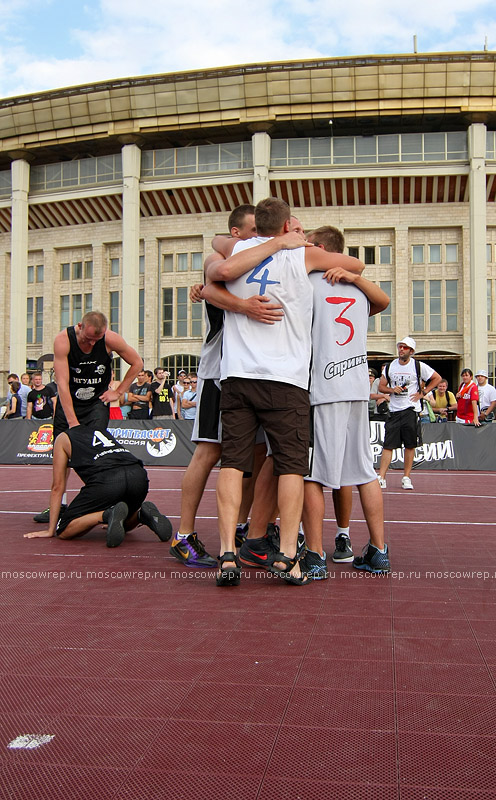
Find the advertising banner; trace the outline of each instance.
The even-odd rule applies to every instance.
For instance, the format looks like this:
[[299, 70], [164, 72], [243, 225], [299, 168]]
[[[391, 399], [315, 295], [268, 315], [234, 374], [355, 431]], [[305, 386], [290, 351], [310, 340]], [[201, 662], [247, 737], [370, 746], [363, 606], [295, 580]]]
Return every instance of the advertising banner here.
[[[422, 426], [423, 445], [415, 450], [415, 469], [442, 470], [473, 470], [496, 471], [496, 424], [488, 424], [478, 428], [448, 422], [441, 424], [426, 424]], [[147, 466], [187, 466], [196, 447], [190, 441], [193, 423], [189, 420], [171, 420], [142, 421], [126, 420], [111, 421], [108, 428], [121, 445], [127, 448]], [[0, 464], [50, 464], [52, 459], [53, 437], [53, 427], [50, 422], [37, 420], [0, 420]], [[375, 466], [378, 470], [384, 436], [384, 421], [370, 420], [370, 440]], [[393, 450], [391, 468], [403, 469], [403, 450]]]

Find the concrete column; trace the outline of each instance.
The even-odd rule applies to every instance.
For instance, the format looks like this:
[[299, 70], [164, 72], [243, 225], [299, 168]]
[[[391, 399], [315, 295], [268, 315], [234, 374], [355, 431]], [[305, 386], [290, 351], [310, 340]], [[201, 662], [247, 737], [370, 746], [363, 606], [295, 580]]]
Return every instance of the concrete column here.
[[253, 159], [253, 202], [255, 205], [261, 200], [270, 196], [269, 167], [270, 167], [270, 150], [271, 140], [269, 134], [265, 132], [255, 132], [252, 137]]
[[481, 368], [488, 369], [488, 345], [486, 323], [486, 290], [487, 272], [486, 249], [486, 169], [485, 165], [486, 147], [486, 125], [479, 123], [471, 125], [468, 130], [469, 176], [470, 264], [470, 296], [471, 368], [475, 371]]
[[11, 258], [10, 305], [10, 336], [9, 369], [20, 374], [26, 370], [26, 354], [27, 340], [26, 323], [27, 305], [26, 301], [27, 293], [28, 221], [28, 202], [30, 167], [26, 155], [22, 153], [11, 153], [13, 160], [11, 165], [12, 187]]
[[[139, 241], [140, 219], [140, 191], [139, 187], [141, 156], [141, 152], [136, 143], [130, 143], [125, 141], [122, 148], [123, 192], [122, 249], [122, 288], [121, 311], [121, 334], [129, 345], [139, 350], [138, 334], [139, 312]], [[124, 362], [121, 366], [123, 376], [127, 368]]]
[[391, 343], [391, 351], [396, 357], [397, 353], [396, 343], [408, 335], [416, 338], [413, 329], [413, 321], [411, 297], [410, 251], [409, 244], [409, 232], [407, 224], [401, 223], [395, 227], [395, 241], [394, 245], [395, 257], [395, 270], [392, 289], [394, 313], [393, 329], [395, 341]]

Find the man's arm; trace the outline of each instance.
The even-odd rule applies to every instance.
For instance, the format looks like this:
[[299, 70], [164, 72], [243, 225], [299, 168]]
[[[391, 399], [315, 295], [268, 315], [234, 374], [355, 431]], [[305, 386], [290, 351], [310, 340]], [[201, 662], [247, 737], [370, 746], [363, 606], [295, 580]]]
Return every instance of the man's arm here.
[[80, 424], [75, 413], [72, 399], [69, 388], [69, 370], [68, 357], [70, 349], [69, 340], [66, 329], [57, 334], [54, 341], [54, 365], [55, 377], [58, 389], [58, 395], [69, 426], [73, 427]]
[[388, 307], [390, 300], [389, 296], [375, 283], [363, 277], [359, 274], [349, 271], [341, 267], [336, 267], [326, 271], [326, 279], [331, 281], [332, 284], [340, 282], [353, 284], [365, 294], [370, 304], [369, 317], [379, 313]]
[[236, 313], [244, 314], [250, 318], [266, 324], [273, 324], [284, 316], [282, 308], [279, 304], [272, 303], [266, 296], [255, 295], [247, 299], [239, 298], [228, 291], [222, 283], [217, 282], [213, 282], [204, 287], [202, 294], [207, 301], [219, 308]]
[[316, 271], [326, 271], [340, 267], [344, 270], [360, 275], [366, 267], [359, 259], [340, 253], [329, 252], [319, 247], [305, 250], [305, 261], [307, 272]]
[[116, 390], [109, 389], [101, 395], [100, 399], [105, 402], [118, 400], [121, 395], [128, 390], [129, 387], [143, 367], [143, 361], [141, 357], [134, 348], [126, 343], [123, 337], [112, 331], [107, 330], [105, 336], [105, 342], [108, 350], [112, 350], [130, 365], [125, 375]]
[[27, 402], [27, 408], [26, 415], [26, 419], [31, 419], [32, 417], [33, 403], [31, 402]]
[[50, 499], [50, 520], [48, 529], [42, 531], [38, 530], [25, 534], [23, 538], [49, 538], [55, 536], [57, 524], [59, 519], [62, 497], [66, 487], [67, 475], [67, 467], [71, 452], [71, 445], [69, 437], [63, 432], [56, 438], [53, 451], [53, 460], [52, 483]]
[[218, 259], [208, 267], [207, 276], [210, 281], [226, 281], [233, 280], [259, 265], [265, 259], [284, 249], [296, 249], [300, 247], [307, 247], [312, 250], [317, 248], [305, 241], [301, 235], [292, 231], [283, 235], [274, 237], [261, 244], [244, 249], [224, 260]]

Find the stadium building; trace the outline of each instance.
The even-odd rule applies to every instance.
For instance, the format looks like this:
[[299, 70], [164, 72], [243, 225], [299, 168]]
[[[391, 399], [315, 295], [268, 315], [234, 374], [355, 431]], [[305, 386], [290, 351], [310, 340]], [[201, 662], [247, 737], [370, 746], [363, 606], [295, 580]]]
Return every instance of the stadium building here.
[[368, 348], [372, 364], [395, 356], [397, 340], [408, 334], [417, 338], [417, 353], [455, 384], [462, 366], [488, 367], [494, 384], [496, 341], [496, 85], [495, 54], [485, 52], [356, 57], [244, 66], [116, 80], [0, 100], [0, 273], [4, 291], [0, 307], [0, 370], [23, 372], [27, 363], [49, 365], [55, 334], [90, 309], [103, 310], [116, 330], [142, 354], [147, 368], [163, 363], [173, 369], [197, 366], [203, 330], [202, 306], [189, 303], [189, 286], [202, 281], [202, 265], [214, 234], [225, 232], [232, 207], [271, 195], [286, 199], [307, 230], [330, 223], [344, 230], [348, 251], [368, 264], [366, 275], [391, 294], [391, 307], [370, 321]]

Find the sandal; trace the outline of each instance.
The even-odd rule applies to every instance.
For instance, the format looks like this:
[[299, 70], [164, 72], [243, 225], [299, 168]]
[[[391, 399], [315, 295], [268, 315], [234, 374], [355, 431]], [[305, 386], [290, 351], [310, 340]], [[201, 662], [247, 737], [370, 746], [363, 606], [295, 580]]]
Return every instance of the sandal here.
[[273, 564], [268, 567], [268, 571], [289, 583], [296, 585], [305, 585], [310, 582], [308, 576], [302, 572], [301, 577], [296, 577], [290, 574], [291, 571], [296, 564], [300, 559], [298, 552], [294, 558], [290, 558], [280, 552], [273, 557], [273, 562], [282, 562], [286, 565], [286, 569], [280, 569]]
[[[226, 552], [218, 558], [220, 569], [216, 577], [216, 582], [217, 586], [235, 586], [240, 584], [241, 568], [237, 555], [232, 552]], [[236, 566], [223, 568], [224, 562], [234, 562]]]

